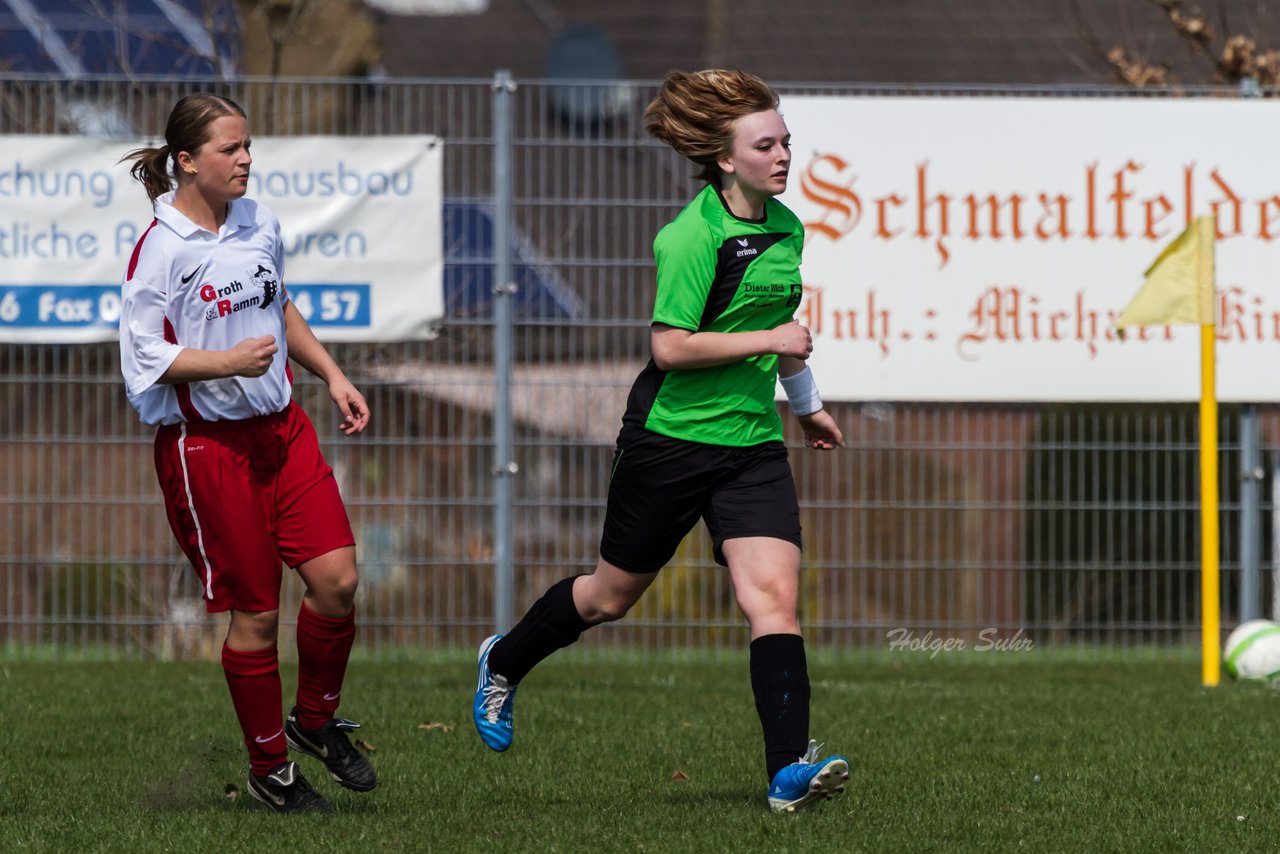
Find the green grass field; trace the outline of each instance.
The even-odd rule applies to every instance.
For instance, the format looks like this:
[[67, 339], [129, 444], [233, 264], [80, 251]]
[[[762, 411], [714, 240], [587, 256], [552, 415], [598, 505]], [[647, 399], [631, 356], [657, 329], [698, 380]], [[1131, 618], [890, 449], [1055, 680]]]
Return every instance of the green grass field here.
[[236, 851], [839, 851], [1022, 850], [1037, 851], [1274, 851], [1280, 836], [1280, 691], [1233, 683], [1204, 690], [1196, 663], [1051, 663], [1033, 657], [900, 657], [879, 661], [812, 663], [814, 735], [851, 759], [852, 781], [847, 795], [792, 817], [766, 811], [760, 743], [744, 659], [714, 664], [549, 662], [528, 678], [517, 700], [515, 746], [502, 756], [483, 749], [468, 720], [473, 679], [471, 663], [353, 663], [342, 713], [361, 721], [382, 781], [373, 794], [355, 795], [332, 784], [312, 759], [299, 759], [307, 775], [337, 808], [331, 816], [277, 816], [247, 797], [228, 798], [228, 786], [242, 792], [246, 764], [220, 669], [214, 664], [0, 662], [0, 726], [6, 748], [0, 766], [0, 850]]

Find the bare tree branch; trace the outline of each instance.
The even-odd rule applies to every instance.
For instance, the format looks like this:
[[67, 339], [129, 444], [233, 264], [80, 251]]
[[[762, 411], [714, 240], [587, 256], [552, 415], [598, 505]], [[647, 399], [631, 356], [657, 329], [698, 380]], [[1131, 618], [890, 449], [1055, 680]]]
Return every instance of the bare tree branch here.
[[1107, 62], [1106, 56], [1107, 52], [1089, 24], [1080, 7], [1079, 0], [1068, 0], [1068, 5], [1075, 20], [1077, 30], [1082, 40], [1094, 55], [1103, 62]]
[[1114, 82], [1138, 88], [1168, 85], [1171, 81], [1169, 74], [1170, 66], [1166, 63], [1158, 65], [1149, 64], [1131, 55], [1131, 51], [1117, 45], [1105, 47], [1090, 25], [1079, 4], [1079, 0], [1068, 0], [1080, 36], [1090, 50], [1107, 68]]
[[[1192, 54], [1207, 65], [1215, 81], [1237, 85], [1244, 80], [1254, 80], [1265, 87], [1280, 84], [1280, 49], [1260, 47], [1252, 36], [1232, 30], [1225, 1], [1217, 1], [1218, 30], [1214, 28], [1200, 8], [1180, 0], [1140, 0], [1148, 5], [1158, 8], [1172, 27], [1176, 35], [1190, 50]], [[1126, 85], [1137, 87], [1169, 85], [1173, 80], [1170, 62], [1147, 62], [1139, 56], [1132, 36], [1127, 36], [1122, 43], [1104, 47], [1089, 25], [1077, 0], [1068, 0], [1082, 39], [1105, 65], [1114, 79]]]
[[1219, 21], [1219, 31], [1225, 34], [1232, 31], [1228, 18], [1228, 12], [1226, 4], [1223, 0], [1218, 0], [1217, 4]]

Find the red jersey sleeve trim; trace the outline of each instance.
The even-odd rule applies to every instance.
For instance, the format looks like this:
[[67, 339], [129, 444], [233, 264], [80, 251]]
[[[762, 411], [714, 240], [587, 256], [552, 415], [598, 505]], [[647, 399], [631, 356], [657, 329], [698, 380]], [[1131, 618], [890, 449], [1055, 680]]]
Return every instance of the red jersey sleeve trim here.
[[[176, 383], [174, 387], [179, 407], [185, 419], [189, 422], [201, 422], [206, 420], [196, 408], [191, 398], [189, 383]], [[164, 336], [166, 341], [172, 344], [178, 344], [175, 331], [170, 320], [166, 317], [164, 321]]]
[[127, 270], [126, 280], [131, 280], [136, 269], [143, 243], [150, 232], [157, 224], [158, 220], [154, 218], [151, 223], [136, 243], [131, 256]]

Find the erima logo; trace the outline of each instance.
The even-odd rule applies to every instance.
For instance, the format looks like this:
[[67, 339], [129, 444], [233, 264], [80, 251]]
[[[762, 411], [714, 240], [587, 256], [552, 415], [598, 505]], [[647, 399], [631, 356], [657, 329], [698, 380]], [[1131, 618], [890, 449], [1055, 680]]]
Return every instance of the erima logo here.
[[757, 255], [758, 253], [755, 248], [748, 248], [744, 249], [741, 249], [736, 252], [736, 256], [740, 258], [742, 257], [749, 256]]
[[744, 239], [737, 239], [737, 242], [740, 246], [745, 247], [749, 246], [749, 239], [742, 238]]

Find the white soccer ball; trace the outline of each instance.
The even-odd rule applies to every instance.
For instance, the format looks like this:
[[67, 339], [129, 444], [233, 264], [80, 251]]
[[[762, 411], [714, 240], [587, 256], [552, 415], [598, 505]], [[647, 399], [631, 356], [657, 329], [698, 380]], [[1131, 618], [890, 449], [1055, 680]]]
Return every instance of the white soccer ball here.
[[1258, 619], [1242, 623], [1228, 635], [1224, 650], [1224, 665], [1228, 674], [1237, 679], [1270, 682], [1280, 677], [1280, 624], [1270, 620]]

